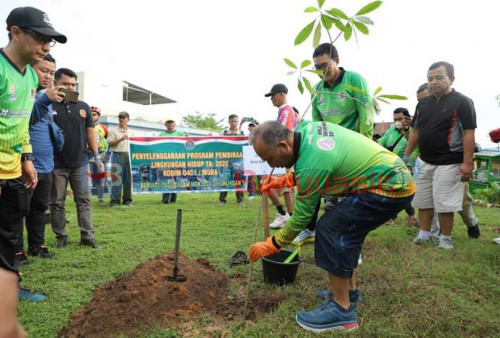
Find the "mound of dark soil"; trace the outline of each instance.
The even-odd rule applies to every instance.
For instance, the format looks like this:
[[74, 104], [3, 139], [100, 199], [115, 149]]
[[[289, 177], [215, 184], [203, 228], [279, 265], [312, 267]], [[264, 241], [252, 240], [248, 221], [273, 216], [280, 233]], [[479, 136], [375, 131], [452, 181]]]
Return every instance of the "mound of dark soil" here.
[[[244, 319], [242, 313], [245, 301], [245, 294], [241, 291], [239, 295], [230, 297], [228, 293], [228, 280], [225, 275], [216, 271], [206, 259], [191, 260], [181, 253], [178, 263], [179, 274], [188, 277], [184, 283], [169, 281], [167, 277], [173, 275], [174, 257], [171, 252], [156, 257], [138, 266], [132, 271], [109, 283], [95, 290], [92, 301], [71, 315], [73, 321], [59, 333], [59, 337], [107, 337], [120, 334], [131, 335], [149, 330], [152, 326], [171, 327], [180, 327], [188, 331], [190, 326], [185, 323], [194, 320], [203, 312], [221, 321]], [[265, 313], [277, 306], [283, 300], [270, 291], [253, 292], [248, 301], [246, 319], [252, 319]], [[246, 288], [246, 278], [241, 277], [239, 281], [242, 285], [242, 289]]]

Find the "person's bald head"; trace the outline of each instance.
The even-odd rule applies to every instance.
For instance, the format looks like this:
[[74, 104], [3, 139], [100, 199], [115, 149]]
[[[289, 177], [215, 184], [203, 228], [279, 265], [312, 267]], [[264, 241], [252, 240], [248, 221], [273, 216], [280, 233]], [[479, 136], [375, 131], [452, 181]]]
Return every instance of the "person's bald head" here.
[[251, 137], [253, 146], [257, 154], [272, 167], [285, 167], [290, 168], [293, 164], [293, 155], [294, 133], [281, 124], [275, 121], [266, 121], [254, 129]]

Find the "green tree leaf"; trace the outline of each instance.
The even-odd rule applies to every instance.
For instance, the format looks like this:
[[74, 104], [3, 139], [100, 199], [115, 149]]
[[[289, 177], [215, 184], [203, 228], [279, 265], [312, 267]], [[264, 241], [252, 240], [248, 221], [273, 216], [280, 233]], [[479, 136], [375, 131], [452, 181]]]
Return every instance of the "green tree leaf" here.
[[351, 38], [352, 34], [352, 27], [350, 23], [348, 23], [345, 25], [344, 34], [344, 39], [347, 41]]
[[323, 76], [323, 72], [319, 70], [306, 70], [306, 72], [312, 73], [317, 75], [321, 78]]
[[405, 96], [397, 95], [388, 94], [385, 94], [377, 96], [377, 99], [382, 98], [384, 98], [394, 100], [405, 100], [409, 99]]
[[317, 1], [319, 8], [322, 8], [323, 4], [324, 6], [325, 0], [317, 0]]
[[391, 104], [386, 100], [379, 97], [381, 96], [374, 98], [379, 101], [383, 102], [387, 104]]
[[332, 9], [326, 11], [330, 14], [335, 17], [337, 17], [345, 20], [349, 20], [349, 17], [341, 10], [336, 8], [332, 8]]
[[370, 97], [370, 95], [361, 89], [357, 87], [345, 84], [342, 86], [347, 89], [349, 89], [355, 92], [361, 93], [363, 95], [367, 97]]
[[342, 31], [343, 31], [344, 27], [342, 23], [338, 20], [328, 15], [322, 14], [321, 17], [321, 21], [324, 27], [328, 30], [330, 30], [331, 29], [333, 24], [337, 25], [339, 23], [341, 28], [337, 27], [338, 28]]
[[289, 75], [292, 75], [297, 71], [290, 71], [285, 74]]
[[371, 12], [375, 10], [382, 5], [382, 1], [375, 1], [366, 5], [358, 11], [355, 15], [363, 15]]
[[294, 69], [297, 69], [297, 66], [290, 60], [286, 58], [283, 59], [286, 64], [290, 67]]
[[316, 20], [313, 21], [302, 29], [299, 33], [295, 39], [294, 44], [294, 45], [298, 45], [302, 43], [308, 38], [312, 31]]
[[364, 34], [367, 35], [369, 34], [369, 30], [367, 26], [359, 21], [353, 20], [353, 23], [354, 25], [358, 30], [359, 31]]
[[304, 68], [310, 65], [311, 65], [312, 62], [311, 61], [306, 59], [307, 60], [303, 60], [301, 64], [301, 68]]
[[302, 83], [299, 77], [298, 82], [298, 88], [301, 94], [303, 94], [304, 90], [303, 84]]
[[315, 93], [315, 89], [314, 88], [311, 84], [311, 83], [308, 79], [304, 77], [303, 80], [306, 88], [309, 92], [311, 95]]
[[305, 10], [306, 13], [310, 13], [319, 11], [319, 9], [314, 7], [307, 7]]
[[319, 44], [321, 37], [321, 22], [318, 22], [318, 23], [315, 30], [313, 37], [313, 48], [316, 48]]
[[373, 96], [375, 96], [382, 91], [382, 87], [378, 87], [373, 94]]
[[354, 16], [354, 19], [367, 25], [374, 25], [374, 23], [369, 17], [363, 16]]

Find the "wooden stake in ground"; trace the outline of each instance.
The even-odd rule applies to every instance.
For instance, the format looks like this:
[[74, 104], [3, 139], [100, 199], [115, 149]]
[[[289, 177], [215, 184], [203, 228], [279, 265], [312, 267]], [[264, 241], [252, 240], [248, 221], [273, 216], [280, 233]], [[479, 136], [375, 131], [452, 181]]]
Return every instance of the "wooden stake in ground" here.
[[[269, 226], [268, 203], [268, 198], [266, 194], [262, 194], [261, 199], [261, 203], [259, 207], [254, 230], [254, 235], [253, 244], [257, 241], [258, 228], [260, 221], [260, 215], [262, 210], [264, 209], [266, 210], [264, 216], [265, 220], [264, 221], [264, 228], [265, 238], [269, 237], [270, 233]], [[247, 309], [250, 290], [251, 282], [251, 278], [253, 270], [253, 261], [251, 261], [250, 264], [248, 276], [247, 281], [247, 289], [244, 306], [243, 311], [243, 317], [246, 318], [246, 313]], [[274, 171], [273, 167], [266, 183], [270, 183], [269, 182]]]

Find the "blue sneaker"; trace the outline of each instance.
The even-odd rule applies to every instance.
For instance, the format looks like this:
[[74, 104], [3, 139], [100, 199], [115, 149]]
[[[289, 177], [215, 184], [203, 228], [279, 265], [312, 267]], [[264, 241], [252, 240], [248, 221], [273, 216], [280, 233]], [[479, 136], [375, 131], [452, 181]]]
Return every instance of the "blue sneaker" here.
[[[362, 299], [361, 292], [357, 289], [355, 290], [349, 290], [349, 300], [352, 306], [353, 305], [359, 304], [363, 301]], [[321, 289], [317, 291], [316, 296], [318, 298], [320, 298], [326, 300], [333, 297], [333, 294], [331, 289]]]
[[38, 301], [40, 301], [46, 299], [47, 297], [41, 294], [38, 294], [34, 293], [30, 290], [25, 288], [19, 287], [18, 296], [20, 301], [21, 300], [28, 300], [33, 302]]
[[296, 315], [296, 321], [302, 328], [315, 333], [320, 333], [332, 330], [343, 331], [348, 332], [356, 330], [359, 326], [357, 322], [356, 308], [352, 306], [346, 311], [339, 306], [331, 299], [330, 299], [311, 311], [307, 312], [298, 312]]

